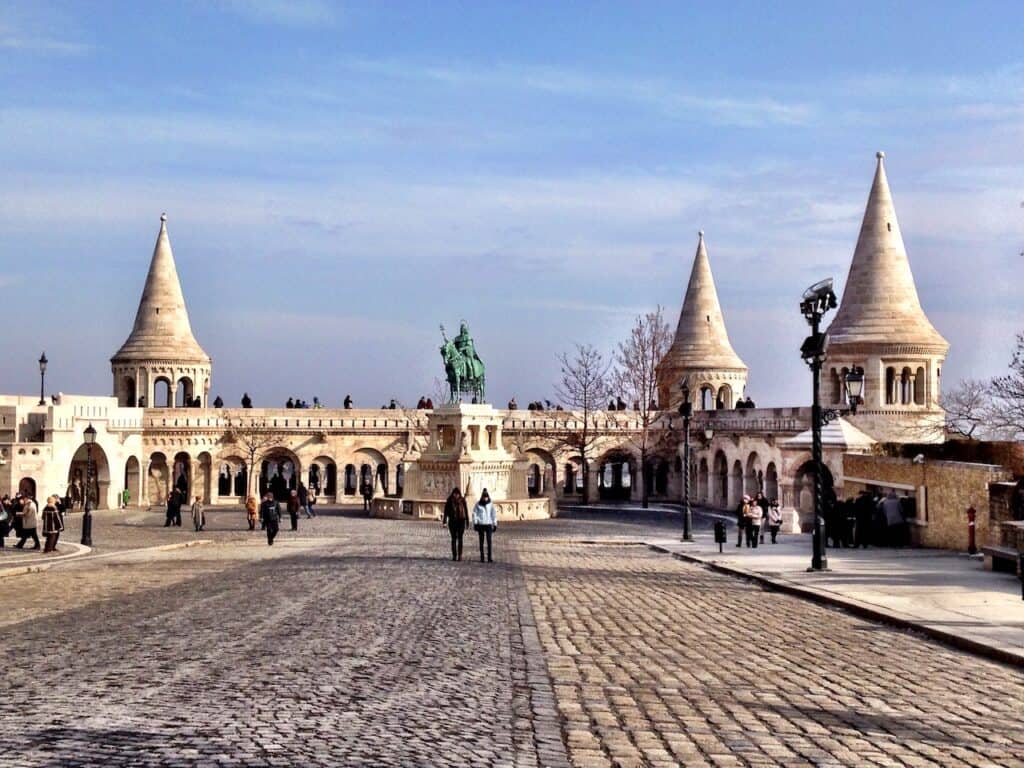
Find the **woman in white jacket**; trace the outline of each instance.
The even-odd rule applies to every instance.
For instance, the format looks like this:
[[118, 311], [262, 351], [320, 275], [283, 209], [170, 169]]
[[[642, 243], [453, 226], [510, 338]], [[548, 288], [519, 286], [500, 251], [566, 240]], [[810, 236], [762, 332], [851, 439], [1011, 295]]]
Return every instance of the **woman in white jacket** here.
[[492, 534], [496, 530], [497, 522], [496, 510], [485, 487], [473, 511], [473, 521], [474, 529], [478, 532], [480, 551], [480, 561], [484, 563], [484, 543], [486, 538], [487, 562], [492, 562]]

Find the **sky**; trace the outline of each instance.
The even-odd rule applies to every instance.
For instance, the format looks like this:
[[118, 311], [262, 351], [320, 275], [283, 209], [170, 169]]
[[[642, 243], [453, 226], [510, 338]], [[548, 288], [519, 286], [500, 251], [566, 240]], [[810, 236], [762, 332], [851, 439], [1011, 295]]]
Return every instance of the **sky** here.
[[748, 392], [759, 406], [803, 404], [811, 386], [797, 350], [807, 330], [797, 306], [804, 287], [831, 275], [842, 290], [873, 175], [876, 149], [886, 151], [886, 167], [923, 307], [951, 346], [943, 382], [1002, 373], [1024, 320], [1019, 278], [1024, 260], [1024, 14], [1019, 3], [666, 3], [332, 2], [325, 0], [197, 0], [85, 3], [8, 0], [0, 5], [0, 278], [5, 310], [0, 336], [0, 392], [37, 392], [39, 353], [48, 354], [47, 391], [111, 394], [110, 359], [131, 328], [163, 211], [196, 336], [214, 361], [212, 393], [233, 404], [248, 390], [257, 405], [279, 405], [289, 396], [374, 407], [395, 398], [408, 405], [438, 390], [440, 324], [452, 333], [465, 318], [487, 369], [490, 401], [554, 399], [558, 354], [581, 342], [611, 353], [639, 314], [661, 306], [674, 328], [700, 230], [704, 231], [730, 338], [750, 370]]

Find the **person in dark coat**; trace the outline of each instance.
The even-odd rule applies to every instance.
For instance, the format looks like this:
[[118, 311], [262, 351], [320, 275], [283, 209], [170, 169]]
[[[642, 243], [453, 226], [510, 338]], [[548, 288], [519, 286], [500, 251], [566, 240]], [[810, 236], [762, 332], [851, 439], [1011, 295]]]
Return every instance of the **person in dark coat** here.
[[60, 507], [60, 499], [56, 496], [52, 496], [47, 499], [47, 504], [42, 513], [42, 530], [45, 540], [44, 553], [56, 553], [59, 536], [64, 529], [64, 522]]
[[268, 545], [272, 545], [278, 532], [281, 514], [280, 505], [274, 498], [273, 493], [268, 492], [265, 496], [260, 508], [260, 515], [267, 534]]
[[165, 527], [176, 526], [181, 526], [181, 514], [180, 509], [183, 502], [179, 491], [175, 488], [168, 497], [166, 509]]
[[736, 547], [741, 547], [743, 543], [747, 522], [746, 507], [750, 497], [744, 497], [738, 504], [736, 510], [738, 535]]
[[6, 538], [10, 530], [11, 520], [10, 500], [6, 494], [0, 500], [0, 548], [4, 548]]
[[468, 510], [466, 502], [459, 488], [453, 488], [446, 502], [442, 520], [442, 526], [447, 526], [451, 537], [452, 561], [461, 561], [463, 550], [463, 538], [468, 520]]
[[298, 525], [298, 516], [300, 504], [297, 490], [292, 490], [286, 504], [291, 524], [291, 530], [296, 532]]
[[865, 490], [860, 493], [855, 503], [855, 526], [854, 547], [867, 548], [871, 539], [875, 507], [875, 503], [869, 491]]

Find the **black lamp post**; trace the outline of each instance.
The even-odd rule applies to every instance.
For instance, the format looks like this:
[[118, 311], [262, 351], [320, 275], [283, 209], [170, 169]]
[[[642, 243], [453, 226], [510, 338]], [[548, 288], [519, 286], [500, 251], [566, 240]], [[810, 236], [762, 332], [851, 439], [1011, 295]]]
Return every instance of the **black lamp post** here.
[[44, 351], [38, 361], [41, 378], [39, 406], [45, 405], [44, 387], [45, 377], [45, 373], [48, 362]]
[[81, 545], [92, 546], [91, 528], [92, 524], [91, 476], [92, 472], [91, 451], [96, 439], [97, 432], [90, 422], [84, 432], [84, 440], [87, 452], [87, 462], [84, 492], [84, 507], [82, 527]]
[[688, 387], [683, 386], [683, 401], [679, 407], [679, 412], [683, 419], [684, 441], [683, 471], [684, 475], [683, 490], [683, 541], [692, 541], [692, 513], [690, 501], [690, 422], [693, 410]]
[[822, 409], [820, 402], [820, 372], [825, 358], [826, 336], [820, 330], [821, 319], [827, 311], [837, 306], [837, 301], [833, 288], [833, 280], [829, 278], [813, 285], [804, 292], [800, 308], [812, 331], [801, 347], [801, 356], [811, 369], [812, 375], [812, 462], [814, 470], [814, 514], [812, 544], [812, 562], [809, 571], [819, 571], [828, 570], [823, 537], [823, 492], [822, 483], [823, 469], [821, 429], [833, 420], [848, 413], [855, 413], [863, 391], [864, 375], [862, 367], [854, 366], [844, 380], [850, 410]]

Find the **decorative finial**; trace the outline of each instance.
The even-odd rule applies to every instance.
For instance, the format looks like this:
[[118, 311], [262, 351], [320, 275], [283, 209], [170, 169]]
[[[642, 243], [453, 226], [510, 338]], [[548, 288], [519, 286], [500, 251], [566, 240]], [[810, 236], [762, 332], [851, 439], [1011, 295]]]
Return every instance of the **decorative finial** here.
[[165, 212], [161, 214], [160, 218], [161, 222], [166, 222], [167, 220], [167, 215]]
[[876, 154], [877, 159], [881, 160], [885, 158], [885, 152], [883, 151], [877, 151]]
[[704, 234], [704, 232], [703, 230], [699, 230], [698, 234], [700, 238], [703, 238]]

